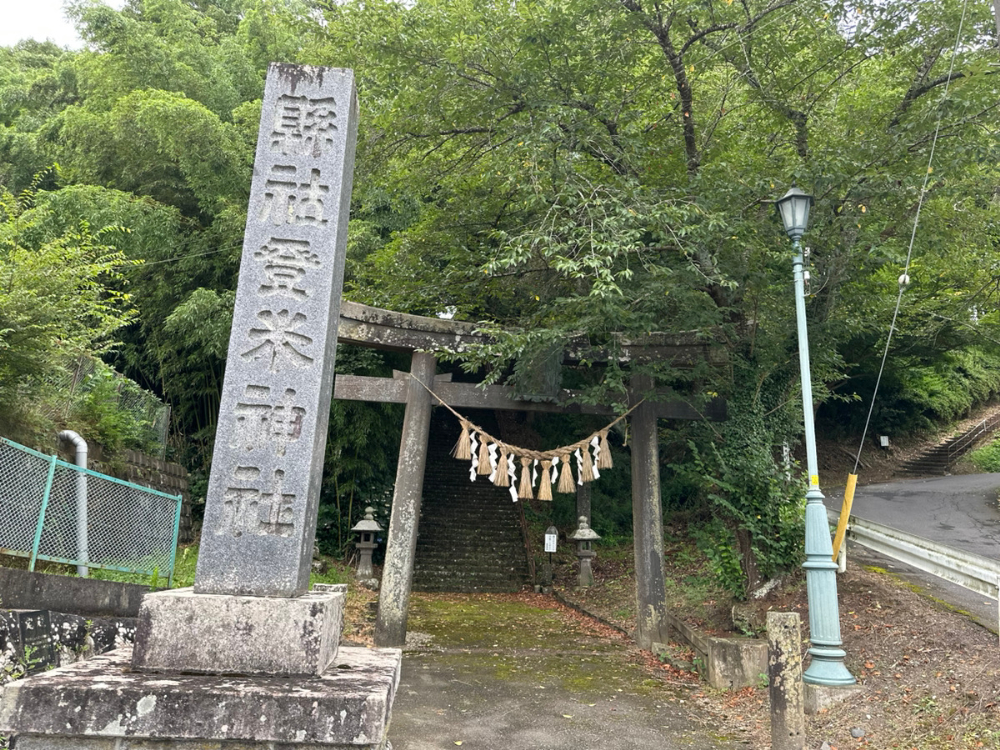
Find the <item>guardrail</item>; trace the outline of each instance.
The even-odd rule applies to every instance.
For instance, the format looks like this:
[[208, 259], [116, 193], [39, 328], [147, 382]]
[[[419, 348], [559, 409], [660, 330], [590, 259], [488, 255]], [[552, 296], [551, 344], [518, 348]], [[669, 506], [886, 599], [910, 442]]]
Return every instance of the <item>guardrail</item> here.
[[[1000, 636], [1000, 562], [920, 537], [856, 516], [847, 516], [847, 537], [861, 545], [924, 572], [997, 600], [997, 635]], [[827, 508], [827, 517], [831, 524], [836, 524], [841, 514]]]
[[[1000, 600], [1000, 562], [938, 543], [852, 515], [848, 524], [848, 537], [860, 544], [913, 567], [988, 597]], [[837, 511], [827, 510], [831, 523], [836, 523], [839, 517]]]
[[[848, 520], [847, 536], [855, 542], [905, 564], [990, 598], [998, 600], [998, 629], [1000, 629], [1000, 562], [964, 551], [851, 515]], [[840, 514], [828, 508], [828, 518], [831, 524], [836, 524]]]

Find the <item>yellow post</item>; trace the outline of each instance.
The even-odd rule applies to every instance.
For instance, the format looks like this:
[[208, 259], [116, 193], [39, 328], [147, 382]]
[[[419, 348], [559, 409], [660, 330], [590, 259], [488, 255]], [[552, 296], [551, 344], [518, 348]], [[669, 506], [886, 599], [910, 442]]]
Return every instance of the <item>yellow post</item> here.
[[833, 544], [833, 553], [832, 558], [835, 562], [838, 557], [840, 548], [844, 540], [848, 521], [850, 514], [856, 487], [858, 476], [850, 473], [845, 490], [843, 502]]

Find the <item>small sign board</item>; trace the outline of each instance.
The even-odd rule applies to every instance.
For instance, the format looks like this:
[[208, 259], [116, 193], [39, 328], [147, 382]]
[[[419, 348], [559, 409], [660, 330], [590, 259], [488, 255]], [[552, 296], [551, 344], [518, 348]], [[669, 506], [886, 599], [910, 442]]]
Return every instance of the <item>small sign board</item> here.
[[880, 435], [879, 437], [880, 447], [885, 448], [889, 448], [889, 437], [885, 435]]
[[552, 553], [556, 552], [557, 546], [558, 531], [555, 526], [550, 526], [546, 531], [545, 536], [544, 551], [548, 553]]
[[13, 644], [17, 659], [25, 666], [27, 674], [34, 674], [55, 666], [55, 652], [52, 641], [49, 612], [45, 610], [0, 610], [0, 640], [6, 640], [4, 647]]

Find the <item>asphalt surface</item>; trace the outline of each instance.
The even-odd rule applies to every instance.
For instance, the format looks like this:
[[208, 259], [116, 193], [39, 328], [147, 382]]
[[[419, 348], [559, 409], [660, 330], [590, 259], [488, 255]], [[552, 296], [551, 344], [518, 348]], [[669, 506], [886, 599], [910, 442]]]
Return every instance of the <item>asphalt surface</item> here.
[[[991, 473], [906, 480], [858, 487], [850, 514], [990, 559], [1000, 559], [1000, 474]], [[902, 564], [852, 543], [848, 549], [848, 559], [885, 568], [920, 588], [933, 597], [968, 613], [980, 624], [996, 632], [998, 628], [998, 602]], [[839, 512], [843, 497], [843, 487], [829, 492], [826, 501], [827, 507]]]

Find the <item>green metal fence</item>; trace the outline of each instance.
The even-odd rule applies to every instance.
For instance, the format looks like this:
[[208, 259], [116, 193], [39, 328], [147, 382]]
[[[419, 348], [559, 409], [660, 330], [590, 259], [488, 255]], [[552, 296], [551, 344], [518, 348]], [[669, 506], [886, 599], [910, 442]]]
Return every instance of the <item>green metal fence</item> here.
[[0, 553], [29, 558], [29, 569], [34, 570], [38, 560], [155, 576], [166, 579], [172, 585], [182, 501], [181, 496], [167, 494], [76, 466], [0, 437]]

